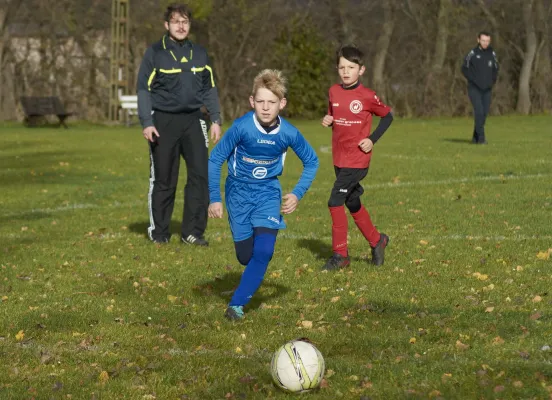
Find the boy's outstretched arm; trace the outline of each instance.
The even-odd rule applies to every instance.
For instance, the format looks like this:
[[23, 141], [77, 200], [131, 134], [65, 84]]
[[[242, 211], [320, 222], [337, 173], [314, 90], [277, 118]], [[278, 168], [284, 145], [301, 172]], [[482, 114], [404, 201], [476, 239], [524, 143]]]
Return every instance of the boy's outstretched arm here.
[[375, 130], [371, 133], [369, 137], [361, 140], [358, 144], [362, 151], [366, 153], [370, 152], [375, 144], [387, 130], [390, 126], [393, 120], [393, 115], [390, 110], [386, 115], [381, 118]]
[[[284, 197], [284, 201], [283, 212], [287, 214], [294, 210], [299, 200], [301, 200], [311, 185], [316, 175], [319, 165], [319, 161], [315, 151], [312, 147], [306, 140], [301, 133], [298, 132], [295, 142], [290, 146], [300, 159], [303, 164], [303, 171], [299, 180], [292, 192]], [[294, 196], [298, 200], [293, 199], [290, 195]], [[286, 207], [286, 203], [290, 203], [288, 207]]]
[[[218, 144], [214, 148], [211, 152], [208, 163], [208, 183], [210, 199], [209, 216], [221, 218], [222, 216], [222, 199], [220, 185], [221, 167], [228, 158], [239, 142], [239, 130], [234, 124], [226, 133]], [[218, 206], [210, 207], [215, 203], [220, 203], [220, 207]]]
[[372, 142], [374, 144], [380, 139], [390, 126], [394, 119], [393, 115], [391, 111], [389, 111], [386, 115], [380, 118], [378, 125], [374, 131], [370, 134], [369, 138]]

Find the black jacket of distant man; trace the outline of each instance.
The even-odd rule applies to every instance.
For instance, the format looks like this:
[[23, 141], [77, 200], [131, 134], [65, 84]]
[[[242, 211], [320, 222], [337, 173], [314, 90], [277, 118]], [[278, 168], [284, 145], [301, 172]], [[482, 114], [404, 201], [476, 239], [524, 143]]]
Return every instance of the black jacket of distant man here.
[[491, 89], [496, 82], [498, 76], [499, 66], [496, 54], [490, 45], [487, 49], [482, 49], [481, 47], [477, 46], [468, 53], [464, 59], [462, 66], [462, 72], [468, 81], [468, 83], [473, 85], [483, 91]]

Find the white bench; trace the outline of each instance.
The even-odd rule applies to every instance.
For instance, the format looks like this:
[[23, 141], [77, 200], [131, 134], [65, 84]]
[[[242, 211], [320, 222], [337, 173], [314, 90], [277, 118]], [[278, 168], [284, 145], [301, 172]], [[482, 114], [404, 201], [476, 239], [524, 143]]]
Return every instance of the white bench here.
[[127, 113], [127, 125], [129, 125], [133, 115], [134, 116], [138, 116], [138, 99], [137, 95], [120, 95], [119, 98], [121, 108]]

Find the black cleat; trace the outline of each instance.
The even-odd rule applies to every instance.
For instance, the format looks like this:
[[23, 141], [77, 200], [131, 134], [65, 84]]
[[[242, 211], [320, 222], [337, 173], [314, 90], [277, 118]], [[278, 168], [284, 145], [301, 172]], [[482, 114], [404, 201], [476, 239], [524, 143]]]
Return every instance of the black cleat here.
[[188, 235], [187, 237], [183, 237], [182, 236], [181, 241], [186, 244], [198, 246], [202, 246], [204, 247], [209, 246], [209, 242], [202, 237], [197, 237], [193, 235]]
[[152, 239], [152, 242], [156, 244], [164, 244], [169, 243], [169, 238], [154, 238], [156, 239]]
[[243, 319], [244, 319], [244, 315], [243, 306], [229, 306], [226, 310], [224, 315], [228, 320], [233, 321], [239, 321]]
[[350, 260], [349, 256], [345, 257], [337, 253], [334, 253], [330, 259], [326, 262], [322, 268], [322, 270], [328, 271], [332, 271], [341, 269], [346, 267], [350, 265]]
[[376, 266], [380, 266], [384, 264], [384, 256], [385, 250], [390, 240], [389, 238], [386, 234], [382, 233], [380, 235], [380, 239], [378, 243], [375, 247], [372, 248], [372, 263], [376, 265]]

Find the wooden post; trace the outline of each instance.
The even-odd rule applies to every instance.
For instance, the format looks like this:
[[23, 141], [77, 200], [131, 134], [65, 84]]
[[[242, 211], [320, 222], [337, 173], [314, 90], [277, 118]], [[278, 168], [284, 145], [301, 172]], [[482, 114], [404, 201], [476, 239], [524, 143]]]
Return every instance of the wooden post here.
[[130, 0], [113, 0], [112, 5], [111, 47], [110, 68], [110, 93], [108, 117], [110, 121], [121, 121], [126, 122], [127, 115], [120, 115], [119, 111], [120, 107], [119, 96], [130, 92], [130, 70], [129, 66], [130, 56], [129, 28], [130, 22], [129, 14]]

